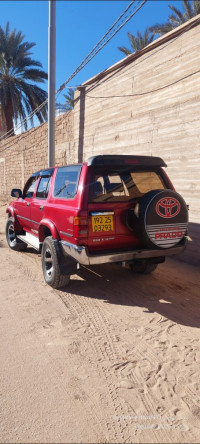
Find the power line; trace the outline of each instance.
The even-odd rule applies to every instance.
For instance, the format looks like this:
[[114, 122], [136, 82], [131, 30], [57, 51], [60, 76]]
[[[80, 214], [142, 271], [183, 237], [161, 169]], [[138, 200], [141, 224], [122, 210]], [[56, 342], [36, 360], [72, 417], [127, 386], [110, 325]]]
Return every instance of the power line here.
[[[193, 20], [192, 24], [177, 35], [176, 36], [165, 43], [161, 43], [161, 46], [160, 44], [157, 50], [156, 47], [154, 52], [152, 52], [150, 48], [146, 57], [142, 54], [142, 58], [141, 60], [139, 56], [139, 61], [134, 65], [137, 66], [137, 64], [141, 63], [151, 57], [155, 54], [161, 51], [167, 47], [172, 44], [178, 39], [186, 32], [187, 32], [192, 28], [199, 23], [200, 23], [200, 19], [198, 15], [197, 17], [198, 17], [194, 22]], [[126, 66], [126, 58], [128, 57], [126, 57], [119, 62], [120, 66], [120, 68]], [[91, 89], [95, 89], [97, 85], [92, 86], [92, 83], [88, 84], [85, 81], [84, 86], [85, 87], [90, 87]], [[116, 78], [123, 76], [123, 72], [118, 72], [120, 73], [115, 73]], [[131, 70], [132, 66], [129, 60], [129, 69], [127, 66], [127, 72]], [[124, 62], [123, 66], [120, 65], [123, 60]], [[76, 86], [76, 88], [82, 87], [81, 86], [81, 85]], [[134, 53], [131, 54], [134, 55], [138, 52], [137, 51]], [[135, 62], [137, 62], [134, 60], [130, 60]], [[98, 81], [100, 85], [100, 81], [98, 79]], [[109, 75], [109, 72], [106, 74]], [[156, 42], [157, 38], [156, 40], [153, 42]], [[101, 80], [103, 81], [103, 77]], [[128, 56], [129, 57], [132, 55]], [[117, 65], [116, 68], [117, 70]], [[98, 84], [97, 87], [99, 86]]]
[[92, 59], [116, 34], [136, 13], [146, 2], [148, 0], [132, 0], [131, 2], [125, 10], [114, 23], [90, 52], [76, 69], [60, 87], [57, 91], [59, 93], [65, 88], [66, 84], [80, 72]]
[[[112, 38], [136, 13], [146, 2], [148, 0], [132, 0], [131, 2], [124, 11], [109, 29], [86, 57], [76, 69], [70, 76], [56, 91], [56, 96], [57, 98], [61, 91], [65, 88], [66, 84], [80, 72], [90, 61]], [[16, 129], [21, 128], [24, 124], [24, 123], [29, 121], [33, 116], [47, 104], [48, 100], [47, 98], [43, 103], [34, 110], [24, 119], [17, 125]], [[7, 139], [13, 131], [12, 129], [9, 131], [0, 138], [0, 142]]]

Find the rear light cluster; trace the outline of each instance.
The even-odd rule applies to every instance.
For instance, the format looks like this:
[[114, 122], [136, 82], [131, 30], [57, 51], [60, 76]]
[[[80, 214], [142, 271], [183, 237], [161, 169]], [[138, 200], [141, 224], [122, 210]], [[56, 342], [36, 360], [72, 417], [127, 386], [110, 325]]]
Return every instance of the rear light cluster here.
[[75, 237], [80, 239], [87, 237], [88, 233], [88, 217], [82, 216], [75, 216], [74, 219], [74, 233]]

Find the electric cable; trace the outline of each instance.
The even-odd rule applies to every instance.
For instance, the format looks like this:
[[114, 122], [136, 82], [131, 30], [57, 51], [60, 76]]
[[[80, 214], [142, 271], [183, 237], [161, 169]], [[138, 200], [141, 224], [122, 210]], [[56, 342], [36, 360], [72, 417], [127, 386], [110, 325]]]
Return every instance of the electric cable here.
[[87, 93], [87, 97], [94, 99], [120, 98], [134, 97], [147, 95], [150, 94], [154, 93], [169, 87], [170, 86], [174, 85], [190, 77], [199, 73], [200, 73], [200, 70], [198, 70], [196, 71], [178, 79], [166, 85], [160, 87], [156, 89], [147, 91], [140, 93], [130, 94], [120, 95], [102, 96], [92, 96], [88, 94]]
[[[116, 34], [138, 11], [145, 4], [147, 0], [132, 0], [125, 10], [114, 23], [90, 52], [76, 69], [60, 87], [57, 91], [59, 93], [65, 88], [66, 84], [80, 72], [92, 59]], [[137, 7], [132, 10], [130, 8], [133, 6]], [[120, 22], [124, 17], [124, 19], [121, 24]]]
[[[101, 39], [90, 52], [76, 69], [64, 83], [56, 90], [55, 97], [58, 97], [61, 91], [65, 88], [66, 84], [80, 72], [90, 61], [114, 36], [136, 13], [146, 2], [148, 0], [132, 0], [130, 4], [129, 4], [124, 11], [104, 35]], [[48, 99], [47, 99], [33, 111], [24, 119], [20, 121], [15, 130], [21, 128], [25, 122], [27, 122], [41, 109], [48, 103]], [[0, 137], [0, 142], [7, 139], [13, 131], [13, 129], [7, 132], [7, 133]], [[133, 5], [134, 7], [132, 11]]]

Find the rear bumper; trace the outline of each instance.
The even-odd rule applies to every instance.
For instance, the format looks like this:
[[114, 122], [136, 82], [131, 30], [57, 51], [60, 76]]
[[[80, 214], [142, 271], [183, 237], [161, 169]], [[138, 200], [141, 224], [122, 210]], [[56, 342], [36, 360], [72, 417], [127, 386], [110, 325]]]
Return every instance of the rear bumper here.
[[70, 243], [65, 241], [60, 241], [60, 244], [65, 254], [66, 254], [72, 257], [78, 262], [83, 265], [90, 265], [106, 263], [114, 263], [119, 262], [130, 261], [136, 259], [144, 259], [176, 255], [182, 252], [185, 248], [185, 244], [180, 246], [174, 247], [169, 249], [157, 250], [144, 249], [138, 250], [129, 250], [121, 252], [111, 252], [100, 254], [92, 254], [88, 252], [87, 247], [79, 246]]

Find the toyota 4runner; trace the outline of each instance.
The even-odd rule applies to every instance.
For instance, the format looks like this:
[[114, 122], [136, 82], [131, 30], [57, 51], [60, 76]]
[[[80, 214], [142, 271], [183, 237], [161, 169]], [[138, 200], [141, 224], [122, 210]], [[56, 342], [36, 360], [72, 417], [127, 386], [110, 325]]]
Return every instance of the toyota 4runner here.
[[86, 163], [52, 168], [41, 170], [33, 174], [26, 183], [23, 192], [19, 189], [12, 189], [11, 196], [18, 199], [12, 201], [7, 208], [8, 218], [6, 226], [6, 236], [9, 247], [14, 250], [20, 251], [25, 250], [28, 245], [41, 252], [43, 273], [46, 283], [55, 288], [65, 286], [69, 281], [70, 275], [76, 274], [82, 264], [89, 265], [114, 262], [115, 263], [129, 264], [131, 270], [140, 273], [149, 273], [156, 269], [157, 264], [164, 262], [166, 256], [175, 255], [184, 250], [186, 241], [188, 218], [188, 211], [187, 206], [183, 199], [175, 190], [164, 169], [166, 165], [162, 159], [157, 157], [121, 155], [99, 155], [88, 159]]

